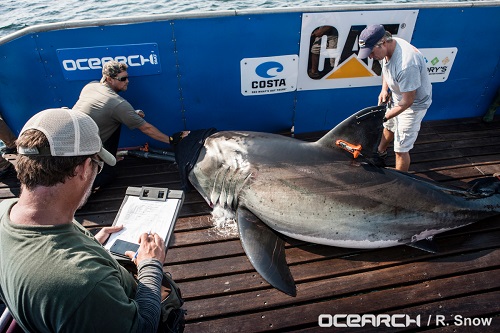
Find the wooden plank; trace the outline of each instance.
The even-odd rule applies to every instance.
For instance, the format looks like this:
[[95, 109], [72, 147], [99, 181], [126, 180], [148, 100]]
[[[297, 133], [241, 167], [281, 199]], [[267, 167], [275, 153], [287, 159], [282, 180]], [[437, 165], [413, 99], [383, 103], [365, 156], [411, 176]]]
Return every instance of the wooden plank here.
[[[477, 318], [493, 318], [493, 319], [490, 325], [470, 326], [471, 325], [466, 326], [462, 325], [458, 326], [450, 324], [450, 325], [428, 330], [425, 332], [434, 333], [446, 333], [467, 332], [490, 333], [496, 333], [500, 332], [500, 322], [499, 315], [497, 314], [490, 317], [484, 317], [482, 313]], [[460, 321], [463, 322], [465, 321]]]
[[[301, 247], [287, 249], [286, 253], [288, 263], [297, 284], [313, 280], [317, 280], [340, 275], [347, 275], [387, 267], [391, 267], [424, 260], [435, 259], [447, 256], [453, 256], [457, 254], [491, 248], [498, 244], [498, 237], [500, 237], [500, 230], [493, 230], [485, 235], [480, 233], [473, 236], [469, 233], [456, 235], [451, 239], [437, 240], [441, 250], [439, 254], [434, 255], [415, 249], [407, 247], [401, 247], [369, 251], [364, 251], [316, 245], [309, 245]], [[200, 261], [187, 265], [169, 265], [165, 267], [179, 280], [196, 278], [195, 270], [202, 266], [203, 275], [198, 275], [202, 279], [189, 282], [184, 288], [185, 297], [200, 297], [207, 283], [214, 283], [211, 289], [211, 293], [220, 294], [227, 293], [229, 284], [222, 278], [214, 282], [213, 277], [228, 274], [232, 275], [230, 287], [230, 293], [243, 291], [247, 288], [254, 289], [271, 288], [266, 282], [264, 286], [260, 277], [255, 279], [256, 275], [242, 251], [240, 257], [233, 257], [225, 259], [219, 259], [217, 263]], [[245, 281], [241, 286], [233, 284], [235, 275], [239, 275], [236, 279], [241, 283]], [[238, 246], [234, 249], [243, 251]]]
[[[354, 330], [364, 332], [379, 332], [385, 330], [392, 332], [422, 331], [431, 332], [498, 332], [500, 327], [500, 304], [496, 298], [499, 296], [498, 291], [492, 291], [480, 292], [483, 290], [475, 291], [479, 294], [468, 296], [461, 296], [456, 291], [460, 291], [466, 294], [474, 291], [463, 286], [473, 286], [488, 280], [488, 272], [479, 272], [458, 278], [444, 279], [422, 283], [421, 289], [400, 290], [402, 295], [415, 301], [429, 293], [429, 291], [436, 290], [436, 301], [430, 301], [426, 298], [421, 301], [422, 305], [407, 307], [400, 307], [396, 310], [388, 311], [382, 313], [388, 315], [407, 315], [414, 321], [407, 327], [394, 327], [388, 328], [383, 323], [378, 327], [368, 324], [362, 328], [355, 328], [341, 327], [335, 328], [335, 332], [350, 332]], [[320, 325], [316, 323], [306, 328], [302, 327], [298, 330], [286, 330], [290, 332], [316, 332]], [[442, 290], [446, 291], [453, 288], [453, 294], [439, 292]], [[399, 319], [397, 324], [406, 324], [406, 319]], [[357, 312], [353, 314], [361, 314]]]
[[[330, 292], [333, 286], [325, 285], [315, 285], [306, 291], [318, 294], [318, 290], [324, 291], [327, 295], [321, 293], [321, 298], [314, 299], [314, 303], [305, 303], [298, 299], [292, 299], [287, 302], [288, 306], [239, 315], [229, 316], [226, 312], [223, 317], [213, 320], [188, 324], [186, 332], [228, 332], [245, 331], [252, 332], [270, 330], [286, 330], [296, 327], [317, 327], [319, 314], [342, 314], [383, 313], [425, 302], [432, 302], [437, 298], [455, 298], [462, 295], [479, 303], [478, 307], [488, 311], [500, 311], [500, 304], [497, 299], [500, 295], [500, 291], [494, 291], [487, 293], [482, 293], [480, 297], [466, 296], [473, 293], [500, 287], [500, 279], [490, 279], [488, 272], [478, 272], [471, 275], [465, 274], [449, 278], [444, 277], [439, 281], [429, 281], [425, 278], [398, 288], [388, 288], [345, 297], [331, 297]], [[275, 297], [258, 292], [254, 294], [245, 301], [259, 308], [269, 308]], [[465, 317], [472, 313], [477, 313], [471, 307], [459, 307]], [[365, 283], [371, 284], [370, 277], [365, 276]], [[441, 285], [438, 287], [428, 287], [433, 283]], [[219, 305], [213, 303], [208, 307], [213, 308]], [[233, 303], [233, 299], [228, 296], [227, 301]], [[436, 296], [436, 290], [441, 290], [441, 294]], [[392, 274], [402, 276], [396, 270]], [[336, 287], [342, 287], [341, 283], [337, 283]], [[188, 311], [188, 318], [193, 315]], [[500, 274], [499, 269], [493, 273]], [[421, 272], [420, 276], [426, 277]], [[442, 304], [448, 304], [444, 300]], [[206, 318], [202, 316], [196, 318]]]

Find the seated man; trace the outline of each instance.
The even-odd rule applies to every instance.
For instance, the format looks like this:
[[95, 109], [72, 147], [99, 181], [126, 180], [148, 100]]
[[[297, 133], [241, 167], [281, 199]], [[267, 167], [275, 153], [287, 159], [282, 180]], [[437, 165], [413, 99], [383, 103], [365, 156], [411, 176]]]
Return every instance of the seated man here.
[[[90, 193], [93, 180], [104, 164], [115, 165], [115, 157], [104, 149], [98, 134], [98, 127], [90, 117], [80, 112], [66, 109], [49, 109], [36, 114], [25, 124], [18, 138], [18, 161], [16, 167], [21, 186], [20, 198], [4, 200], [0, 205], [0, 298], [8, 307], [16, 321], [25, 331], [34, 332], [156, 332], [160, 323], [161, 300], [161, 287], [165, 254], [165, 244], [158, 234], [141, 234], [138, 254], [134, 261], [137, 266], [139, 283], [101, 246], [111, 233], [118, 231], [121, 227], [105, 227], [94, 237], [74, 220], [75, 211], [84, 204]], [[126, 255], [133, 259], [134, 253], [129, 251]]]
[[[115, 61], [110, 61], [103, 64], [102, 75], [103, 75], [100, 82], [95, 81], [88, 84], [82, 89], [79, 99], [74, 106], [73, 110], [80, 111], [88, 115], [95, 121], [99, 128], [100, 135], [104, 147], [113, 154], [116, 154], [120, 135], [121, 124], [125, 124], [130, 129], [139, 129], [145, 134], [156, 140], [166, 143], [171, 143], [170, 137], [160, 131], [154, 126], [143, 119], [145, 115], [141, 110], [135, 110], [130, 103], [117, 94], [121, 91], [126, 91], [128, 87], [129, 79], [127, 71], [128, 65]], [[97, 176], [96, 181], [92, 187], [95, 188], [109, 184], [114, 178], [116, 174], [115, 169], [110, 166], [105, 166], [103, 172]], [[184, 137], [189, 132], [183, 132]]]

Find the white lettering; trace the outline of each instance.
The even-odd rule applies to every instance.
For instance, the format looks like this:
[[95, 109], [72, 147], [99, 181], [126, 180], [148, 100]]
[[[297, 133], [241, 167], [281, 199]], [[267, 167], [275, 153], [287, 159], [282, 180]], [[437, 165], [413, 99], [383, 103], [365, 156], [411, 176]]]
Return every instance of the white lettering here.
[[115, 56], [115, 61], [120, 62], [126, 63], [127, 65], [127, 57], [125, 56], [117, 56], [116, 58]]
[[141, 64], [140, 63], [136, 63], [135, 64], [134, 59], [138, 59], [141, 57], [138, 55], [132, 55], [128, 57], [128, 66], [141, 66]]
[[350, 327], [361, 327], [360, 323], [361, 321], [361, 315], [351, 314], [347, 316], [347, 326]]
[[148, 62], [152, 64], [153, 64], [152, 57], [154, 55], [150, 55], [150, 58], [143, 58], [145, 57], [141, 56], [141, 64], [143, 65]]
[[385, 314], [382, 314], [378, 316], [378, 326], [383, 323], [386, 327], [391, 327], [391, 317], [389, 315]]
[[419, 327], [421, 327], [420, 319], [420, 315], [416, 315], [418, 316], [414, 319], [411, 319], [411, 317], [407, 315], [406, 318], [406, 327], [408, 327], [414, 324]]
[[125, 63], [126, 64], [131, 67], [143, 66], [148, 63], [154, 65], [158, 64], [158, 60], [156, 54], [151, 54], [148, 58], [141, 55], [118, 56], [113, 58], [108, 56], [101, 58], [82, 58], [74, 60], [72, 59], [66, 59], [62, 61], [62, 65], [65, 71], [75, 71], [79, 70], [83, 71], [101, 69], [104, 64], [109, 61], [113, 60]]
[[77, 69], [76, 67], [76, 63], [72, 60], [65, 60], [62, 62], [63, 68], [67, 71], [73, 71]]
[[339, 323], [338, 320], [340, 319], [344, 319], [348, 316], [345, 314], [338, 314], [334, 316], [333, 317], [333, 323], [334, 327], [347, 327], [347, 325], [342, 323]]
[[89, 68], [92, 69], [98, 69], [102, 68], [101, 65], [101, 60], [98, 58], [89, 58], [88, 60]]
[[318, 317], [318, 323], [320, 327], [332, 327], [333, 321], [332, 315], [322, 314]]
[[492, 322], [492, 318], [472, 318], [464, 317], [460, 315], [456, 315], [454, 318], [454, 324], [457, 326], [476, 326], [474, 327], [483, 326], [490, 326]]
[[[384, 325], [387, 327], [400, 328], [404, 328], [411, 327], [413, 324], [420, 328], [420, 315], [417, 315], [415, 319], [412, 319], [409, 315], [401, 314], [387, 315], [389, 314], [378, 314], [380, 315], [368, 314], [361, 315], [355, 314], [337, 314], [333, 316], [328, 314], [320, 314], [318, 317], [318, 325], [321, 327], [364, 327], [370, 325], [373, 327], [378, 327]], [[471, 322], [475, 324], [476, 320]]]
[[374, 315], [366, 314], [368, 315], [363, 315], [363, 317], [361, 319], [361, 326], [363, 327], [368, 323], [375, 327], [378, 327], [378, 324], [375, 315]]
[[113, 57], [103, 57], [101, 60], [102, 64], [104, 65], [105, 63], [116, 59], [112, 58]]
[[83, 66], [82, 63], [87, 63], [88, 65], [88, 59], [78, 59], [76, 62], [78, 69], [83, 70], [87, 70], [91, 69], [87, 66]]
[[392, 316], [392, 320], [391, 321], [392, 327], [405, 327], [405, 324], [399, 323], [398, 324], [397, 319], [404, 318], [406, 317], [406, 315], [398, 314], [400, 315], [396, 314]]

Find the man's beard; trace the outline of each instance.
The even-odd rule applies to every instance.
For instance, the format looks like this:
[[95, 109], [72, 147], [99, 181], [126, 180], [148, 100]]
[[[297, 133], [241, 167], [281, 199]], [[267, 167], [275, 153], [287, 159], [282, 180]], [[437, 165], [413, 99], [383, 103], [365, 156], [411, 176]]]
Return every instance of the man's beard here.
[[94, 171], [93, 169], [93, 176], [91, 181], [90, 181], [88, 186], [83, 197], [82, 198], [77, 209], [79, 209], [83, 207], [87, 201], [92, 192], [92, 186], [97, 175], [97, 169], [96, 167]]

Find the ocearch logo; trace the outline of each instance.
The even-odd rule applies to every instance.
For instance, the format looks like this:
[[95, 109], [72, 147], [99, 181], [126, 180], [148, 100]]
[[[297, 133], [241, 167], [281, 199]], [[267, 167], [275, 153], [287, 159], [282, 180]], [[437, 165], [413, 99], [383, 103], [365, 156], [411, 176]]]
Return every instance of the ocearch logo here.
[[144, 44], [136, 44], [114, 45], [92, 47], [74, 48], [58, 49], [56, 50], [59, 61], [64, 77], [68, 80], [81, 80], [98, 79], [102, 74], [102, 68], [105, 63], [113, 60], [127, 64], [129, 73], [132, 76], [152, 75], [161, 73], [160, 56], [157, 43], [146, 43]]
[[151, 54], [145, 58], [143, 55], [135, 55], [123, 56], [109, 57], [95, 58], [97, 57], [90, 58], [70, 59], [66, 59], [62, 61], [62, 65], [65, 70], [69, 71], [101, 69], [104, 64], [105, 63], [112, 60], [125, 63], [130, 67], [144, 66], [146, 64], [158, 64], [158, 59], [156, 54]]

